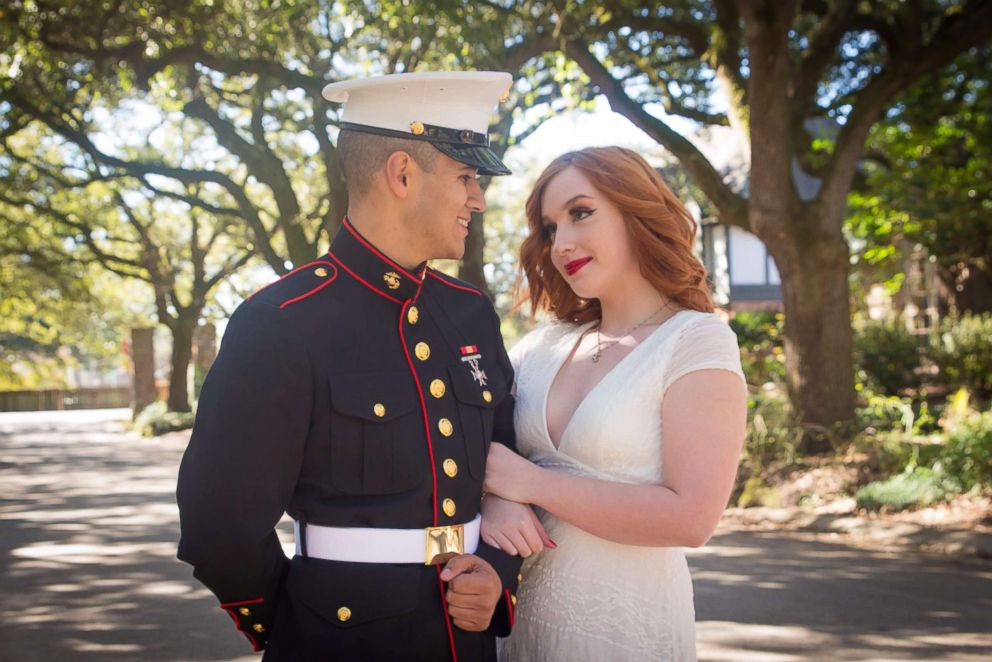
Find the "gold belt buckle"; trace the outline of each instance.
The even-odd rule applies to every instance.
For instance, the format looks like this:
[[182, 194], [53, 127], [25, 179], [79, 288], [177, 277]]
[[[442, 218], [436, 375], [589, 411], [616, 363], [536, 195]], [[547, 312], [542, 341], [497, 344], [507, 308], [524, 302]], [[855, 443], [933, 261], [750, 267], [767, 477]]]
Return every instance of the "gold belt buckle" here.
[[425, 565], [436, 565], [446, 563], [450, 558], [464, 553], [464, 524], [435, 527], [429, 527], [425, 529]]

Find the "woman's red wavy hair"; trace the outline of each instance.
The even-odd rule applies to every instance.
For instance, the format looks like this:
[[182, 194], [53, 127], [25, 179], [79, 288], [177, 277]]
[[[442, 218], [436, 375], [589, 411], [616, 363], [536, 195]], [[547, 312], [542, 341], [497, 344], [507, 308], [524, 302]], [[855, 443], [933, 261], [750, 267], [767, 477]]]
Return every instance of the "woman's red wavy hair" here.
[[542, 231], [542, 198], [550, 182], [566, 168], [575, 168], [593, 184], [597, 191], [621, 211], [641, 273], [659, 292], [684, 308], [707, 312], [714, 310], [704, 267], [692, 251], [697, 224], [683, 204], [677, 199], [656, 170], [633, 150], [614, 147], [593, 147], [566, 153], [556, 158], [539, 177], [526, 203], [529, 233], [520, 248], [520, 262], [527, 285], [526, 299], [530, 299], [532, 315], [541, 309], [549, 311], [559, 319], [579, 324], [601, 319], [600, 301], [578, 298], [551, 262], [551, 245]]

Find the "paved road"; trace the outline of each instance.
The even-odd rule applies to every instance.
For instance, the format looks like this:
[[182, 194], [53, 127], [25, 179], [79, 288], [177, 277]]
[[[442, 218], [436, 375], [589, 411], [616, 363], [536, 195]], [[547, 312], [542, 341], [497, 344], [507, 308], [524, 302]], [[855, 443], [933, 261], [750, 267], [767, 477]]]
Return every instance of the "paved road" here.
[[[178, 518], [174, 503], [175, 473], [186, 438], [182, 433], [148, 440], [128, 432], [121, 421], [127, 411], [0, 414], [0, 662], [73, 660], [130, 661], [254, 660], [211, 595], [192, 580], [188, 567], [174, 560]], [[691, 556], [695, 580], [700, 659], [716, 661], [867, 660], [992, 660], [992, 563], [856, 549], [825, 538], [806, 535], [726, 531]]]

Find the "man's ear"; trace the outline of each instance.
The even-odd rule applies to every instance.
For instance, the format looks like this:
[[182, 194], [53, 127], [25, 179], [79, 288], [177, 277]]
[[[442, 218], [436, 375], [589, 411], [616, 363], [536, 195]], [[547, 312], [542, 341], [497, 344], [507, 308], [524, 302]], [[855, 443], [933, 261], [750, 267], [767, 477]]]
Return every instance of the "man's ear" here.
[[410, 195], [412, 180], [417, 175], [417, 167], [415, 162], [409, 154], [403, 151], [395, 151], [388, 157], [385, 168], [386, 183], [390, 191], [398, 198], [405, 199]]

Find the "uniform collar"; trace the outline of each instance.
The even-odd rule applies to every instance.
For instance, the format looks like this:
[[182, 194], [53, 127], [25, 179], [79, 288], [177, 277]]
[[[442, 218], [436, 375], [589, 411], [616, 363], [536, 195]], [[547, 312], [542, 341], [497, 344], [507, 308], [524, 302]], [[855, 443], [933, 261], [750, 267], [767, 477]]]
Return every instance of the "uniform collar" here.
[[329, 255], [343, 270], [371, 290], [399, 304], [416, 297], [423, 283], [427, 268], [426, 262], [422, 264], [412, 271], [405, 269], [382, 253], [357, 231], [346, 216], [340, 230], [332, 243]]

